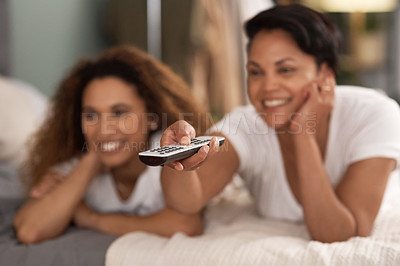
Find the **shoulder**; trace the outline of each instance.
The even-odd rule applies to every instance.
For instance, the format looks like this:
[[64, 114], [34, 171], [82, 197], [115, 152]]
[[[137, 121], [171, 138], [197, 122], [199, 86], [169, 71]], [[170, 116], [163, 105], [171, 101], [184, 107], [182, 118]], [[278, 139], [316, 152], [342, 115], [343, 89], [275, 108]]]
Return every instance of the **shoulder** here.
[[368, 158], [377, 157], [388, 157], [398, 159], [400, 154], [400, 110], [397, 103], [382, 93], [375, 90], [360, 87], [344, 86], [340, 86], [336, 91], [335, 100], [335, 106], [333, 112], [333, 131], [336, 138], [336, 143], [335, 148], [341, 151], [342, 156], [349, 162], [353, 162]]
[[368, 120], [370, 121], [384, 117], [387, 119], [400, 119], [400, 111], [398, 103], [387, 96], [379, 90], [361, 87], [351, 86], [338, 86], [335, 92], [335, 104], [334, 111], [339, 116], [348, 120], [353, 120], [364, 121]]
[[252, 134], [257, 127], [257, 125], [263, 120], [259, 118], [258, 120], [259, 116], [253, 105], [247, 105], [245, 106], [241, 106], [236, 108], [231, 112], [227, 114], [217, 123], [209, 130], [211, 132], [216, 131], [221, 132], [225, 135], [230, 135], [235, 134], [238, 132], [243, 131], [248, 134]]
[[335, 98], [336, 102], [344, 107], [348, 107], [349, 108], [353, 107], [379, 109], [383, 105], [387, 105], [394, 109], [398, 109], [398, 104], [394, 100], [390, 98], [381, 90], [362, 87], [352, 86], [337, 86], [335, 93], [336, 93]]

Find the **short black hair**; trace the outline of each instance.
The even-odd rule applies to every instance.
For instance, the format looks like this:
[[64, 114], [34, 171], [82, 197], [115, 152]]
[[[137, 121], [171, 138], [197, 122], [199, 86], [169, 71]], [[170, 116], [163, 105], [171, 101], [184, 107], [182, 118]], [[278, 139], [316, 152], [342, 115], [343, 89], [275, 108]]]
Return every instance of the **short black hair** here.
[[290, 34], [301, 50], [315, 58], [318, 68], [324, 61], [336, 74], [338, 69], [339, 51], [341, 40], [341, 35], [336, 25], [326, 15], [313, 10], [307, 7], [297, 4], [277, 6], [261, 12], [246, 22], [245, 27], [246, 34], [249, 39], [247, 50], [249, 50], [255, 35], [262, 30], [269, 30], [280, 29]]

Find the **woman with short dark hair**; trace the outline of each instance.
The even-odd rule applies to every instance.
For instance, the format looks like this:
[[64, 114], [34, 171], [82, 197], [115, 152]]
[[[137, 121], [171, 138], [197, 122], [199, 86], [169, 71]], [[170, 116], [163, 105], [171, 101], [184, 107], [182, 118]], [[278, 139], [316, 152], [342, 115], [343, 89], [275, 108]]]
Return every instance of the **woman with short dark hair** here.
[[[324, 242], [344, 241], [353, 236], [368, 236], [381, 205], [389, 180], [398, 182], [398, 172], [394, 172], [400, 156], [400, 111], [396, 102], [371, 89], [348, 86], [336, 86], [335, 74], [338, 63], [339, 35], [334, 24], [324, 15], [301, 5], [275, 6], [260, 13], [246, 23], [246, 32], [249, 38], [247, 69], [247, 88], [251, 105], [237, 108], [211, 129], [210, 134], [224, 136], [226, 148], [219, 149], [215, 140], [197, 154], [187, 159], [173, 163], [163, 169], [162, 179], [167, 205], [184, 213], [194, 213], [199, 210], [230, 181], [236, 172], [241, 176], [255, 199], [258, 212], [261, 216], [305, 223], [312, 239]], [[161, 144], [168, 144], [189, 135], [184, 132], [179, 133], [176, 129], [184, 126], [186, 121], [179, 121], [169, 128], [162, 139]]]

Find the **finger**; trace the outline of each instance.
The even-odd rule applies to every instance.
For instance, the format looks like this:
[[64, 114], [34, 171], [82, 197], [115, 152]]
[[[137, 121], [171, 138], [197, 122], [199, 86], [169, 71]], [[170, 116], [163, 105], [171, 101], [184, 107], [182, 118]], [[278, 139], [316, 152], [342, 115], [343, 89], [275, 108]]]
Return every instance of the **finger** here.
[[321, 88], [321, 92], [325, 94], [327, 94], [331, 92], [332, 90], [333, 92], [333, 90], [332, 86], [328, 85], [322, 85]]
[[54, 183], [45, 183], [47, 184], [37, 186], [33, 188], [32, 189], [30, 193], [31, 197], [34, 198], [38, 199], [42, 197], [54, 188], [57, 185]]
[[174, 144], [178, 142], [175, 132], [172, 128], [168, 127], [164, 132], [160, 141], [160, 145], [161, 147], [164, 146]]
[[313, 101], [315, 100], [319, 100], [318, 99], [320, 95], [320, 92], [321, 88], [319, 87], [317, 83], [313, 82], [311, 86], [310, 85], [309, 95], [309, 99]]
[[209, 145], [210, 149], [208, 153], [208, 156], [206, 157], [209, 157], [218, 152], [219, 152], [220, 147], [218, 139], [215, 137], [213, 137], [210, 142]]
[[182, 171], [184, 168], [182, 164], [178, 161], [176, 162], [172, 162], [166, 165], [169, 167], [178, 171]]
[[191, 140], [191, 139], [195, 138], [195, 130], [190, 124], [185, 121], [182, 121], [182, 123], [179, 123], [179, 126], [177, 130], [175, 131], [176, 137], [179, 143], [185, 145], [189, 145]]
[[162, 137], [160, 142], [161, 146], [169, 145], [174, 144], [177, 142], [181, 144], [187, 145], [190, 144], [190, 140], [194, 138], [195, 136], [195, 131], [193, 127], [188, 123], [185, 121], [181, 120], [176, 122], [169, 127], [167, 128]]
[[[198, 153], [205, 152], [205, 154], [199, 156], [195, 156], [194, 159], [188, 160], [190, 158], [183, 160], [179, 161], [170, 163], [167, 166], [176, 170], [181, 171], [185, 169], [189, 169], [200, 166], [205, 160], [206, 159], [213, 155], [213, 154], [218, 152], [220, 147], [218, 139], [215, 137], [213, 137], [208, 145], [203, 146], [198, 152]], [[202, 157], [205, 156], [204, 160]], [[191, 159], [194, 155], [190, 157]]]
[[184, 168], [185, 169], [187, 170], [194, 169], [200, 166], [205, 160], [206, 159], [210, 149], [211, 148], [207, 145], [202, 146], [200, 149], [197, 153], [190, 157], [186, 159], [180, 161]]
[[46, 177], [46, 178], [37, 185], [32, 188], [30, 192], [30, 196], [37, 199], [40, 198], [53, 188], [55, 185], [55, 181], [52, 179]]
[[41, 198], [42, 194], [36, 187], [33, 187], [30, 191], [29, 196], [30, 194], [30, 197], [34, 199], [38, 199]]
[[57, 173], [49, 172], [51, 173], [49, 173], [43, 177], [39, 184], [33, 187], [30, 191], [30, 196], [34, 198], [39, 198], [46, 194], [50, 191], [52, 190], [65, 179], [65, 177]]
[[317, 82], [312, 82], [305, 86], [305, 87], [303, 91], [303, 97], [305, 102], [313, 95], [311, 94], [315, 94], [315, 90], [319, 91], [318, 90], [318, 87], [316, 83]]
[[336, 84], [333, 74], [329, 74], [331, 75], [327, 75], [323, 80], [319, 82], [318, 86], [321, 88], [321, 92], [326, 93], [332, 92], [333, 91]]

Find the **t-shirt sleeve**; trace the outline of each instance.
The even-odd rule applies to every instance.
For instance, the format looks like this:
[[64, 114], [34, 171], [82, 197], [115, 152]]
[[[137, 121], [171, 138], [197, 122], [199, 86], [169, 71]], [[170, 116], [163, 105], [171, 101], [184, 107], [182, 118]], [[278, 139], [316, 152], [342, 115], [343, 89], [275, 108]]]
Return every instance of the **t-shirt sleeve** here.
[[358, 121], [354, 121], [355, 127], [349, 146], [348, 154], [350, 163], [370, 158], [377, 157], [392, 158], [399, 162], [400, 156], [400, 110], [398, 104], [394, 101], [388, 98], [360, 110], [357, 115], [359, 117]]
[[239, 172], [241, 172], [247, 168], [251, 159], [251, 143], [249, 137], [251, 134], [251, 130], [248, 124], [247, 114], [245, 109], [243, 108], [239, 108], [228, 114], [220, 121], [211, 128], [208, 132], [219, 132], [229, 139], [230, 143], [232, 144], [238, 155], [239, 159]]

